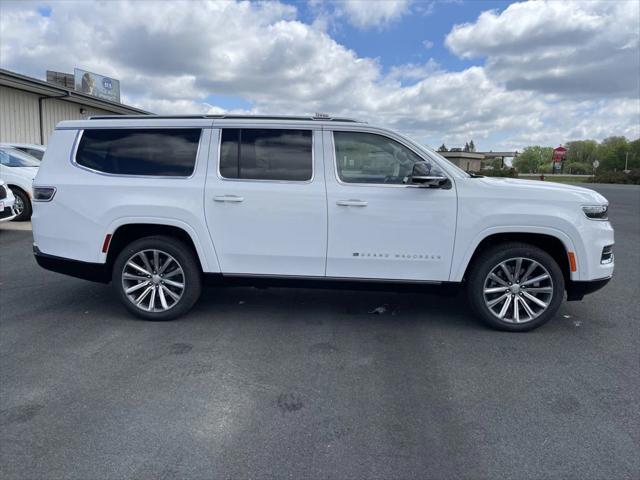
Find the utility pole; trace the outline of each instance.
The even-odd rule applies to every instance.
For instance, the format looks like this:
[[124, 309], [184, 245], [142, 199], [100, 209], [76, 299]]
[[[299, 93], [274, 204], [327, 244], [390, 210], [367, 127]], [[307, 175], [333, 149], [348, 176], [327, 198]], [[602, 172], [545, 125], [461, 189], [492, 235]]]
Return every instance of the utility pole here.
[[629, 152], [626, 152], [625, 167], [625, 173], [627, 173], [628, 169], [628, 160]]

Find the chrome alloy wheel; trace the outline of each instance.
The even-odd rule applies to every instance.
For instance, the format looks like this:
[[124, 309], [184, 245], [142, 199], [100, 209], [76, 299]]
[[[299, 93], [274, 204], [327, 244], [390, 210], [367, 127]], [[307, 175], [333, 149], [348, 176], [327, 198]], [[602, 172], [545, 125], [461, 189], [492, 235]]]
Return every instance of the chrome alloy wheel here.
[[185, 288], [185, 275], [183, 269], [177, 260], [172, 256], [163, 251], [154, 249], [140, 251], [132, 255], [126, 262], [122, 272], [122, 287], [127, 297], [136, 307], [149, 312], [164, 312], [174, 307], [182, 298]]
[[487, 307], [495, 317], [504, 322], [521, 324], [532, 321], [546, 310], [550, 304], [553, 297], [553, 282], [549, 271], [538, 262], [532, 259], [521, 257], [504, 260], [491, 270], [485, 279], [483, 288], [484, 302]]
[[23, 199], [19, 195], [15, 195], [15, 201], [13, 209], [16, 216], [19, 216], [24, 212], [25, 206]]

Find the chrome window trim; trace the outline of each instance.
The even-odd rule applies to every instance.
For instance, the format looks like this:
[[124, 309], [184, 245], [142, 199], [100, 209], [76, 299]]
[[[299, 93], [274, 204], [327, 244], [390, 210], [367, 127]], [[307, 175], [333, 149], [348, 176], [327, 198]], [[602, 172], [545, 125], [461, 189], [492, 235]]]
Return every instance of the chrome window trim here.
[[[188, 176], [173, 176], [151, 175], [118, 174], [105, 172], [81, 165], [77, 163], [76, 157], [80, 142], [85, 129], [79, 129], [77, 131], [70, 157], [70, 163], [76, 168], [100, 175], [109, 177], [124, 178], [162, 179], [185, 180], [192, 179], [196, 174], [199, 163], [199, 159], [203, 137], [203, 129], [201, 131], [193, 169], [192, 173]], [[128, 129], [132, 130], [153, 129], [173, 129], [174, 127], [117, 127], [117, 129]], [[177, 129], [198, 129], [198, 127], [175, 127]], [[110, 130], [115, 128], [96, 127], [91, 129], [97, 129]]]
[[[424, 156], [417, 152], [412, 148], [400, 141], [382, 133], [363, 130], [347, 129], [332, 129], [328, 130], [331, 134], [331, 148], [333, 159], [334, 173], [337, 183], [344, 186], [376, 187], [393, 188], [426, 188], [419, 185], [409, 184], [360, 183], [350, 182], [345, 182], [341, 179], [338, 171], [334, 132], [337, 131], [353, 133], [361, 133], [377, 135], [396, 142], [409, 150], [417, 156], [425, 161], [427, 161]], [[443, 175], [448, 178], [450, 182], [454, 183], [448, 174], [449, 173], [444, 171], [436, 161], [437, 166], [443, 171]]]
[[[265, 128], [259, 127], [253, 127], [231, 126], [227, 127], [219, 126], [216, 128], [218, 131], [218, 137], [216, 161], [217, 162], [216, 171], [217, 176], [221, 181], [238, 182], [247, 182], [296, 184], [311, 184], [315, 179], [316, 173], [315, 150], [315, 132], [322, 132], [322, 129], [299, 128], [284, 128], [277, 126], [269, 126]], [[306, 130], [311, 132], [311, 138], [312, 142], [311, 146], [312, 168], [312, 174], [309, 180], [286, 180], [264, 179], [256, 179], [230, 178], [222, 176], [220, 171], [221, 149], [222, 130], [225, 129], [243, 129], [248, 130], [253, 129], [268, 130]]]

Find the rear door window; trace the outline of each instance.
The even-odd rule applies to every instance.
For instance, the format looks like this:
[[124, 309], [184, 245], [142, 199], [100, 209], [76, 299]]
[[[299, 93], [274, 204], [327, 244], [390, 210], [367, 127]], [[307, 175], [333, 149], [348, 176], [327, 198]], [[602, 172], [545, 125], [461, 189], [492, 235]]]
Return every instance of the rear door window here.
[[83, 132], [76, 154], [76, 163], [90, 169], [111, 174], [128, 175], [186, 177], [193, 173], [196, 161], [201, 129], [88, 129]]
[[225, 178], [234, 179], [242, 179], [288, 181], [307, 181], [312, 178], [313, 170], [312, 147], [312, 132], [308, 130], [282, 129], [222, 129], [220, 160], [220, 175]]

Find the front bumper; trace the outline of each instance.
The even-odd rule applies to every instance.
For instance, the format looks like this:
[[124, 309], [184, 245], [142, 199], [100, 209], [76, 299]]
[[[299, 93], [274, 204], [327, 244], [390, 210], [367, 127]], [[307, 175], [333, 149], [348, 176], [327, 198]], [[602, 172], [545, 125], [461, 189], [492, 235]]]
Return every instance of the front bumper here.
[[585, 295], [592, 293], [603, 288], [613, 278], [610, 276], [605, 278], [588, 281], [569, 281], [567, 288], [567, 301], [575, 301], [582, 300]]
[[3, 205], [3, 207], [0, 211], [0, 222], [9, 221], [13, 220], [16, 216], [16, 214], [13, 206]]
[[35, 259], [39, 266], [47, 270], [83, 279], [101, 283], [110, 283], [110, 276], [107, 264], [85, 262], [46, 254], [42, 253], [35, 244], [33, 248]]

